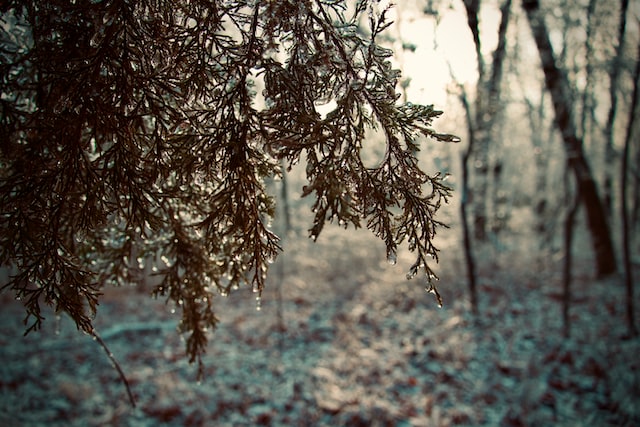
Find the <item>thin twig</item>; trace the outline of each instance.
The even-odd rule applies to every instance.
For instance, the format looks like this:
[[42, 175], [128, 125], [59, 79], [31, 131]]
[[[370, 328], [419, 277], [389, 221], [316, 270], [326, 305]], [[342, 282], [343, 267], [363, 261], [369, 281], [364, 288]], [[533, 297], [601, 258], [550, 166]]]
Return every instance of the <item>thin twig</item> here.
[[129, 384], [127, 379], [124, 373], [119, 364], [116, 360], [113, 354], [108, 347], [104, 341], [97, 332], [94, 327], [89, 334], [98, 342], [105, 352], [110, 360], [117, 371], [125, 387], [131, 404], [134, 409], [136, 407], [136, 403]]

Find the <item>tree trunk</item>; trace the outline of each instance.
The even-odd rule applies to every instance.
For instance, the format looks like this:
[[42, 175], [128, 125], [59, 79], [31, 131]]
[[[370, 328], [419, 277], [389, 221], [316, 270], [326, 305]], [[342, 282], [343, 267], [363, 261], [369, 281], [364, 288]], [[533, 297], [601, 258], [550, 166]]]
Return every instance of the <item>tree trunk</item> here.
[[463, 160], [463, 167], [467, 167], [467, 176], [471, 172], [468, 164], [471, 156], [473, 156], [473, 183], [468, 185], [466, 196], [466, 200], [473, 210], [473, 230], [475, 239], [479, 241], [486, 241], [486, 234], [488, 210], [487, 204], [488, 174], [488, 153], [490, 136], [489, 131], [489, 124], [483, 112], [488, 99], [485, 95], [485, 62], [482, 54], [479, 27], [479, 18], [480, 0], [463, 0], [467, 17], [467, 22], [473, 38], [476, 54], [478, 77], [476, 88], [476, 94], [475, 111], [472, 111], [467, 97], [467, 110], [469, 126], [469, 151], [467, 160]]
[[462, 176], [460, 210], [463, 235], [463, 246], [468, 279], [468, 284], [470, 296], [471, 310], [476, 319], [479, 313], [476, 277], [475, 257], [473, 252], [471, 234], [468, 219], [467, 207], [469, 202], [469, 163], [475, 140], [472, 127], [472, 121], [469, 102], [463, 87], [461, 86], [462, 93], [460, 97], [466, 112], [469, 135], [469, 140], [467, 149], [462, 153], [461, 160]]
[[605, 147], [604, 196], [604, 203], [608, 213], [611, 213], [613, 209], [613, 164], [615, 156], [614, 143], [614, 126], [617, 112], [618, 88], [621, 64], [624, 53], [624, 48], [626, 29], [626, 17], [628, 8], [629, 0], [621, 0], [621, 5], [619, 17], [618, 42], [614, 59], [613, 59], [609, 73], [610, 84], [609, 91], [611, 105], [608, 114], [605, 130]]
[[557, 67], [547, 27], [539, 10], [539, 0], [524, 0], [523, 4], [539, 53], [545, 77], [545, 84], [551, 95], [555, 113], [556, 123], [563, 139], [569, 167], [575, 175], [577, 185], [586, 213], [588, 226], [592, 240], [592, 244], [596, 259], [596, 271], [599, 278], [616, 272], [616, 264], [611, 235], [603, 203], [598, 194], [596, 185], [591, 170], [584, 153], [581, 140], [577, 137], [577, 129], [570, 113], [569, 96], [570, 90], [566, 75]]
[[[580, 196], [579, 189], [576, 185], [575, 193], [575, 199], [571, 201], [566, 215], [564, 227], [564, 251], [565, 253], [563, 265], [563, 305], [562, 309], [563, 319], [563, 334], [567, 339], [570, 335], [570, 315], [571, 293], [572, 269], [572, 260], [573, 254], [572, 250], [575, 219], [580, 203]], [[565, 184], [567, 200], [569, 200], [571, 190], [570, 177], [568, 171], [565, 174]]]
[[502, 17], [498, 31], [498, 43], [493, 55], [493, 59], [489, 73], [483, 57], [479, 26], [480, 6], [480, 0], [463, 0], [466, 12], [468, 25], [473, 37], [477, 58], [478, 80], [474, 105], [473, 118], [473, 125], [469, 131], [473, 133], [474, 143], [470, 154], [473, 158], [473, 183], [469, 189], [468, 200], [473, 209], [473, 227], [475, 240], [486, 241], [490, 207], [488, 191], [489, 187], [490, 171], [494, 169], [489, 163], [489, 155], [490, 145], [493, 138], [493, 129], [500, 110], [500, 93], [506, 47], [506, 35], [510, 16], [511, 0], [505, 0], [501, 8]]
[[472, 248], [471, 235], [468, 223], [467, 205], [468, 203], [467, 197], [468, 189], [468, 173], [469, 149], [462, 156], [462, 185], [463, 196], [460, 204], [463, 235], [463, 246], [468, 279], [468, 285], [470, 297], [471, 310], [474, 316], [478, 316], [479, 312], [477, 291], [476, 276], [475, 259]]
[[283, 219], [284, 223], [283, 228], [284, 228], [282, 236], [285, 236], [292, 230], [290, 201], [289, 198], [287, 170], [283, 160], [281, 163], [282, 170], [281, 185], [281, 200]]
[[584, 57], [585, 65], [585, 84], [581, 96], [581, 113], [579, 119], [579, 129], [578, 134], [582, 139], [588, 148], [595, 134], [594, 129], [596, 102], [594, 92], [594, 80], [596, 76], [594, 72], [595, 51], [594, 47], [595, 41], [595, 29], [599, 24], [597, 16], [595, 14], [597, 0], [590, 0], [586, 11], [587, 17], [585, 40], [585, 53]]
[[626, 296], [626, 307], [629, 337], [634, 337], [638, 335], [638, 331], [635, 325], [635, 317], [634, 296], [630, 242], [631, 238], [631, 230], [629, 222], [627, 195], [626, 191], [627, 187], [629, 164], [629, 155], [632, 138], [634, 123], [638, 106], [638, 102], [640, 79], [640, 56], [636, 63], [636, 67], [634, 77], [634, 87], [631, 108], [622, 157], [621, 178], [620, 196], [621, 198], [621, 213], [623, 248], [623, 263], [625, 276]]
[[[496, 120], [502, 119], [501, 92], [501, 87], [507, 43], [506, 38], [508, 26], [511, 14], [511, 0], [505, 0], [501, 7], [501, 19], [498, 31], [498, 43], [496, 48], [493, 53], [492, 69], [488, 87], [488, 94], [489, 104], [487, 109], [489, 117], [492, 117], [489, 128], [490, 134], [495, 141], [501, 141], [505, 139], [502, 134], [498, 135], [496, 131]], [[491, 231], [496, 235], [505, 228], [508, 220], [508, 199], [501, 190], [504, 160], [502, 156], [498, 156], [494, 161], [492, 168], [493, 200], [491, 224]], [[499, 130], [504, 133], [504, 126], [500, 126]], [[499, 146], [496, 151], [502, 151]]]
[[[534, 156], [535, 172], [534, 197], [533, 201], [534, 211], [536, 215], [536, 221], [533, 226], [533, 230], [538, 237], [541, 249], [550, 247], [553, 227], [550, 224], [548, 216], [549, 211], [548, 188], [547, 184], [549, 172], [548, 168], [549, 158], [549, 151], [545, 144], [549, 143], [550, 139], [540, 131], [536, 131], [531, 133], [531, 141], [533, 148]], [[545, 90], [541, 90], [540, 101], [537, 106], [534, 101], [525, 96], [524, 101], [526, 105], [528, 122], [531, 129], [541, 130], [546, 126], [544, 110]]]
[[640, 224], [640, 171], [637, 166], [640, 165], [640, 150], [636, 150], [635, 159], [633, 164], [636, 165], [631, 172], [633, 177], [632, 196], [632, 205], [631, 210], [630, 225], [632, 232], [636, 233], [636, 230]]

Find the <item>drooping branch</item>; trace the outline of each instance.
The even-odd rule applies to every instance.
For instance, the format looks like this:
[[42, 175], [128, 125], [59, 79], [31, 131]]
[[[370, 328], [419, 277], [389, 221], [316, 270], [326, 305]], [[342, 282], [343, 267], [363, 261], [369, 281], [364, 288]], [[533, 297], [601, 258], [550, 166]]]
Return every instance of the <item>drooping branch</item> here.
[[[40, 303], [66, 311], [81, 329], [90, 333], [101, 287], [131, 283], [150, 259], [160, 279], [153, 292], [183, 312], [178, 330], [185, 335], [189, 360], [200, 362], [208, 343], [208, 332], [218, 323], [212, 307], [214, 298], [246, 285], [260, 297], [269, 265], [280, 252], [279, 239], [268, 227], [276, 207], [264, 181], [280, 174], [280, 160], [291, 164], [306, 160], [308, 184], [303, 193], [311, 198], [316, 213], [310, 234], [317, 237], [327, 220], [357, 226], [362, 222], [385, 242], [390, 258], [403, 242], [417, 255], [412, 270], [434, 277], [426, 257], [438, 258], [432, 237], [442, 224], [433, 217], [450, 193], [440, 174], [429, 176], [420, 169], [416, 155], [423, 137], [445, 142], [458, 139], [435, 131], [430, 123], [442, 113], [431, 106], [398, 103], [397, 89], [400, 73], [391, 66], [392, 51], [379, 44], [383, 31], [391, 25], [387, 9], [378, 12], [373, 1], [358, 1], [354, 12], [344, 2], [331, 0], [250, 2], [235, 0], [180, 2], [157, 0], [150, 2], [84, 2], [82, 8], [69, 2], [4, 1], [0, 13], [16, 24], [0, 28], [0, 93], [0, 264], [16, 268], [6, 287], [23, 300], [33, 330], [41, 323]], [[366, 167], [360, 154], [363, 142], [370, 128], [382, 128], [388, 153], [377, 167]], [[314, 106], [332, 99], [338, 106], [323, 118]], [[257, 80], [263, 79], [265, 104], [257, 110]], [[362, 17], [369, 17], [369, 29], [361, 28]]]

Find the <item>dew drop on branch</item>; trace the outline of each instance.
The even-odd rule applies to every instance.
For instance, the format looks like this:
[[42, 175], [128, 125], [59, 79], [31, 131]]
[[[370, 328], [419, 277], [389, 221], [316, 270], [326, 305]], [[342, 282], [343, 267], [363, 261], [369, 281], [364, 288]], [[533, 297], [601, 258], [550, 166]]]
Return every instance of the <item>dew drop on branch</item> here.
[[387, 260], [389, 264], [394, 265], [397, 263], [397, 254], [395, 250], [388, 250], [387, 253]]
[[55, 335], [60, 335], [61, 329], [61, 316], [60, 314], [56, 314], [55, 319], [55, 327], [54, 325], [55, 331]]

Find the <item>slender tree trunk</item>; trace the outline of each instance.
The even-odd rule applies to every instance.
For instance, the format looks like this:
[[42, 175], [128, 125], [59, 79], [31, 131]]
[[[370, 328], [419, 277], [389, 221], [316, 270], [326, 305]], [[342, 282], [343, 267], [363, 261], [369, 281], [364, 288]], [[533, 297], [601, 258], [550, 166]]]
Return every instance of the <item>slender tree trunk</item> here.
[[624, 49], [626, 29], [626, 18], [629, 4], [629, 0], [621, 0], [619, 19], [618, 37], [615, 56], [612, 62], [609, 74], [610, 84], [609, 89], [610, 103], [611, 103], [605, 128], [605, 159], [603, 195], [605, 206], [609, 215], [613, 210], [613, 174], [614, 152], [614, 126], [617, 112], [618, 94], [618, 86], [622, 59], [624, 55]]
[[[283, 219], [280, 225], [283, 228], [278, 233], [281, 237], [281, 246], [283, 249], [288, 240], [289, 233], [292, 229], [291, 218], [291, 210], [288, 186], [288, 174], [284, 160], [281, 160], [282, 174], [280, 185], [280, 203]], [[283, 293], [283, 288], [285, 280], [284, 260], [280, 260], [277, 265], [275, 289], [276, 293], [276, 307], [277, 327], [279, 332], [278, 347], [281, 353], [284, 351], [284, 338], [283, 334], [286, 330], [286, 326], [284, 310]]]
[[471, 119], [469, 115], [469, 103], [463, 91], [461, 98], [467, 114], [467, 119], [469, 126], [469, 140], [467, 149], [463, 153], [461, 159], [462, 176], [461, 191], [460, 212], [463, 235], [463, 246], [467, 273], [471, 307], [473, 315], [477, 317], [479, 313], [476, 277], [476, 272], [475, 259], [472, 246], [471, 232], [469, 228], [467, 207], [469, 202], [469, 164], [474, 142], [473, 135], [471, 131]]
[[[506, 55], [506, 37], [511, 14], [511, 0], [505, 0], [501, 7], [501, 19], [498, 31], [498, 43], [496, 48], [493, 53], [493, 57], [491, 73], [488, 90], [489, 99], [488, 112], [490, 117], [492, 117], [490, 124], [490, 134], [497, 137], [495, 140], [500, 141], [504, 139], [502, 135], [496, 136], [496, 121], [502, 118], [501, 93], [501, 86], [504, 67], [504, 62]], [[508, 199], [501, 190], [502, 175], [503, 169], [503, 159], [500, 155], [494, 162], [492, 166], [493, 202], [492, 232], [496, 235], [505, 227], [508, 216]], [[499, 129], [503, 132], [503, 126]]]
[[475, 260], [472, 247], [472, 242], [470, 228], [468, 222], [468, 218], [467, 207], [468, 201], [466, 196], [468, 192], [468, 164], [470, 156], [469, 150], [466, 150], [462, 157], [462, 190], [463, 194], [460, 206], [460, 210], [463, 234], [463, 240], [465, 261], [467, 272], [469, 293], [472, 313], [477, 317], [479, 313], [476, 277], [476, 273]]
[[547, 191], [549, 152], [548, 147], [544, 145], [549, 143], [549, 138], [540, 131], [546, 126], [544, 110], [545, 90], [543, 89], [540, 97], [540, 101], [538, 105], [528, 98], [524, 98], [527, 108], [527, 115], [530, 127], [533, 131], [531, 137], [534, 154], [535, 173], [534, 198], [533, 202], [536, 219], [533, 229], [540, 241], [540, 249], [549, 247], [552, 234], [548, 216], [549, 208], [549, 203]]
[[575, 175], [577, 186], [582, 198], [586, 213], [588, 226], [596, 259], [596, 271], [599, 278], [614, 273], [616, 269], [616, 264], [612, 241], [604, 206], [598, 194], [596, 185], [589, 165], [585, 157], [581, 141], [578, 137], [576, 127], [570, 113], [569, 96], [569, 86], [566, 75], [557, 67], [547, 27], [539, 10], [539, 0], [523, 0], [523, 5], [538, 48], [545, 77], [546, 86], [550, 93], [555, 113], [556, 123], [562, 135], [569, 166]]
[[473, 251], [472, 234], [469, 222], [469, 214], [468, 209], [471, 199], [471, 190], [469, 182], [469, 165], [475, 142], [475, 136], [470, 104], [464, 86], [459, 83], [458, 85], [461, 92], [460, 99], [466, 113], [467, 126], [468, 130], [468, 144], [461, 156], [461, 183], [460, 214], [462, 230], [464, 259], [467, 273], [467, 281], [470, 299], [471, 311], [475, 318], [478, 319], [479, 311], [476, 268], [475, 256]]
[[594, 42], [593, 37], [594, 33], [594, 29], [597, 24], [594, 14], [597, 0], [589, 0], [588, 6], [586, 11], [587, 17], [585, 48], [585, 86], [581, 95], [581, 111], [579, 125], [579, 135], [586, 143], [589, 133], [588, 129], [593, 121], [592, 119], [594, 114], [595, 100], [593, 92], [594, 81]]
[[633, 195], [631, 212], [630, 225], [632, 232], [636, 232], [636, 230], [640, 224], [640, 171], [638, 168], [640, 165], [640, 150], [636, 150], [636, 157], [634, 163], [636, 166], [632, 170], [633, 179], [632, 194]]
[[627, 187], [629, 164], [629, 157], [630, 147], [633, 136], [633, 129], [638, 106], [638, 102], [640, 79], [640, 47], [634, 77], [634, 88], [632, 98], [632, 102], [627, 129], [622, 158], [620, 194], [621, 202], [622, 237], [623, 243], [623, 262], [625, 278], [626, 296], [626, 307], [628, 327], [628, 332], [631, 337], [638, 336], [638, 331], [635, 322], [634, 291], [632, 269], [630, 242], [631, 238], [631, 228], [629, 222], [627, 195]]
[[[563, 306], [562, 310], [563, 316], [563, 328], [564, 336], [568, 338], [570, 335], [570, 315], [571, 293], [572, 269], [572, 261], [573, 255], [572, 248], [574, 231], [575, 219], [580, 203], [580, 197], [578, 185], [576, 186], [574, 200], [571, 202], [566, 215], [564, 227], [564, 251], [565, 253], [563, 265]], [[567, 200], [569, 200], [571, 189], [569, 170], [565, 174], [565, 184]]]
[[473, 174], [473, 184], [468, 186], [467, 193], [467, 200], [473, 211], [473, 230], [475, 239], [479, 241], [486, 240], [488, 208], [487, 204], [488, 174], [489, 168], [488, 164], [489, 158], [488, 154], [490, 137], [489, 130], [488, 114], [484, 116], [484, 110], [488, 100], [485, 91], [485, 63], [482, 53], [479, 26], [479, 18], [480, 0], [463, 0], [467, 16], [467, 22], [473, 38], [476, 54], [478, 77], [476, 92], [475, 112], [468, 108], [468, 120], [472, 120], [469, 129], [469, 138], [475, 142], [469, 145], [469, 156], [473, 158], [472, 166]]
[[[487, 210], [488, 149], [491, 136], [490, 132], [495, 114], [499, 110], [500, 88], [502, 69], [506, 47], [506, 36], [511, 0], [505, 0], [502, 9], [503, 14], [499, 32], [499, 41], [494, 56], [491, 76], [487, 84], [485, 77], [485, 63], [482, 55], [479, 28], [479, 16], [480, 0], [463, 0], [467, 15], [468, 25], [472, 33], [477, 55], [478, 79], [475, 107], [473, 112], [464, 87], [459, 83], [461, 94], [460, 98], [466, 113], [469, 140], [467, 148], [461, 157], [462, 177], [462, 193], [460, 207], [461, 222], [463, 231], [463, 245], [472, 313], [477, 316], [479, 312], [475, 257], [473, 251], [468, 208], [472, 205], [474, 214], [473, 229], [476, 240], [486, 240]], [[475, 178], [473, 189], [470, 183], [470, 165], [473, 159]]]
[[292, 228], [291, 219], [289, 195], [288, 186], [288, 176], [285, 165], [283, 159], [281, 162], [282, 169], [281, 188], [281, 198], [282, 210], [284, 225], [283, 236], [286, 236]]
[[473, 124], [471, 131], [474, 135], [474, 142], [470, 156], [473, 156], [473, 183], [469, 188], [469, 202], [473, 210], [473, 228], [475, 240], [486, 241], [489, 222], [490, 198], [488, 194], [490, 177], [489, 172], [493, 169], [490, 164], [489, 154], [496, 118], [499, 114], [500, 104], [501, 84], [506, 47], [506, 35], [510, 16], [511, 0], [505, 0], [501, 8], [502, 17], [498, 32], [498, 43], [494, 53], [489, 74], [483, 57], [479, 26], [480, 6], [480, 0], [463, 0], [467, 16], [467, 23], [473, 37], [477, 60], [478, 80], [474, 108], [472, 112]]

